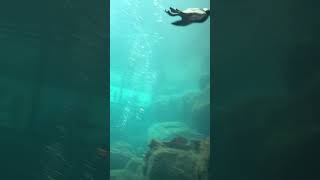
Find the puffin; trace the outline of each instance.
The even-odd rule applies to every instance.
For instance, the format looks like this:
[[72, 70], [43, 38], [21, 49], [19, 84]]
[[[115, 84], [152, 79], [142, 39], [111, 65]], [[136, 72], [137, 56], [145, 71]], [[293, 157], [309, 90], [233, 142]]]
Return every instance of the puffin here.
[[182, 18], [179, 20], [171, 23], [174, 25], [177, 26], [186, 26], [193, 23], [202, 23], [206, 21], [210, 15], [210, 9], [206, 8], [188, 8], [182, 11], [176, 8], [174, 8], [170, 7], [169, 10], [165, 10], [166, 13], [170, 16], [179, 16]]

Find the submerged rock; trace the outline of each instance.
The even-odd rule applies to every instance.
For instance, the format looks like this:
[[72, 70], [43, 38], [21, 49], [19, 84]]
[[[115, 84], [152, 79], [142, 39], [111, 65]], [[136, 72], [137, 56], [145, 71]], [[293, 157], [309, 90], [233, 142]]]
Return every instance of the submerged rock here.
[[126, 170], [131, 172], [133, 173], [140, 174], [142, 175], [143, 159], [139, 158], [133, 158], [126, 164], [125, 168]]
[[198, 139], [203, 137], [204, 136], [198, 133], [194, 130], [187, 126], [185, 123], [181, 122], [163, 122], [161, 123], [157, 123], [151, 126], [148, 130], [148, 137], [149, 143], [151, 140], [164, 141], [169, 141], [177, 137], [184, 137], [190, 139]]
[[143, 160], [139, 158], [132, 158], [127, 164], [124, 169], [111, 170], [110, 173], [111, 180], [144, 180], [145, 178], [143, 175], [142, 171], [143, 165]]
[[207, 87], [198, 92], [195, 92], [187, 94], [183, 97], [183, 106], [185, 117], [185, 118], [191, 127], [195, 129], [199, 132], [208, 135], [210, 134], [210, 113], [211, 109], [210, 96], [210, 86], [207, 86]]
[[[210, 134], [210, 116], [211, 110], [210, 95], [210, 74], [205, 74], [200, 77], [199, 82], [199, 90], [192, 90], [177, 94], [165, 95], [157, 96], [153, 101], [146, 112], [146, 119], [151, 119], [152, 123], [165, 122], [171, 122], [175, 123], [177, 120], [181, 120], [195, 130], [201, 133], [208, 135]], [[168, 133], [164, 130], [165, 134]]]
[[120, 170], [111, 170], [110, 173], [110, 179], [113, 180], [145, 180], [145, 177], [141, 175], [134, 173], [131, 172], [124, 169]]
[[144, 162], [142, 158], [138, 158], [134, 153], [130, 151], [131, 146], [123, 142], [118, 142], [112, 147], [113, 151], [111, 151], [110, 176], [111, 180], [144, 180], [144, 177], [142, 172], [143, 164]]
[[[150, 149], [147, 153], [145, 157], [145, 165], [143, 170], [146, 180], [208, 180], [208, 170], [210, 151], [210, 139], [189, 142], [187, 139], [181, 138], [176, 138], [172, 140], [167, 142], [159, 142], [153, 139], [150, 144]], [[173, 145], [177, 142], [182, 143], [178, 146]]]
[[136, 157], [135, 153], [133, 152], [132, 147], [128, 144], [124, 142], [118, 142], [111, 145], [110, 160], [110, 168], [113, 169], [121, 169], [125, 168], [126, 165], [131, 159]]

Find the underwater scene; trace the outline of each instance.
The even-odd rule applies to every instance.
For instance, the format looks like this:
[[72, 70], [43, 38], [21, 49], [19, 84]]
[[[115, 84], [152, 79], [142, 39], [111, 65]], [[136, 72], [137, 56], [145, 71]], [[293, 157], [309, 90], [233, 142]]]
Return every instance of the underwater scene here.
[[111, 0], [110, 5], [110, 114], [110, 176], [112, 180], [209, 180], [210, 128], [210, 19], [188, 24], [189, 19], [178, 20], [189, 16], [176, 17], [181, 13], [188, 14], [190, 8], [210, 8], [210, 0], [176, 0], [172, 1], [166, 0], [153, 0], [149, 1], [137, 0], [125, 0], [121, 1]]

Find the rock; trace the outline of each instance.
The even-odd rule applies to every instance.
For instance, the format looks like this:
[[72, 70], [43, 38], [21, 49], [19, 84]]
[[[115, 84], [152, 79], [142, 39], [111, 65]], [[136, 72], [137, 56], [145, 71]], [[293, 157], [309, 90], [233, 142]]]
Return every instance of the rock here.
[[210, 113], [211, 108], [210, 103], [202, 103], [204, 104], [198, 103], [200, 104], [195, 104], [192, 109], [191, 122], [191, 126], [198, 130], [201, 133], [208, 135], [210, 134]]
[[145, 178], [142, 174], [141, 172], [133, 172], [126, 169], [121, 169], [123, 170], [111, 170], [110, 173], [110, 179], [113, 180], [145, 180]]
[[175, 121], [177, 122], [167, 122], [157, 123], [151, 126], [148, 130], [148, 138], [149, 142], [153, 139], [159, 141], [168, 141], [176, 137], [184, 137], [190, 139], [198, 139], [204, 136], [196, 132], [187, 126], [185, 123]]
[[124, 173], [125, 170], [121, 169], [122, 170], [112, 170], [111, 168], [110, 173], [110, 179], [113, 180], [119, 180], [123, 177], [121, 177]]
[[200, 91], [201, 92], [196, 92], [190, 93], [185, 95], [183, 99], [183, 107], [186, 121], [188, 122], [191, 127], [195, 129], [199, 132], [208, 135], [210, 134], [210, 113], [211, 109], [210, 102], [210, 87], [206, 87], [206, 88]]
[[125, 168], [126, 171], [128, 175], [126, 176], [130, 176], [130, 177], [138, 180], [143, 179], [143, 166], [144, 162], [143, 159], [139, 158], [132, 158], [127, 164]]
[[125, 169], [128, 171], [135, 173], [137, 173], [142, 172], [143, 162], [144, 161], [140, 158], [132, 158], [126, 165]]
[[121, 169], [125, 168], [126, 164], [133, 158], [136, 157], [136, 156], [133, 150], [131, 150], [132, 148], [130, 145], [124, 142], [117, 142], [111, 145], [110, 160], [110, 168], [113, 169]]
[[150, 146], [150, 149], [147, 153], [145, 157], [145, 165], [143, 171], [146, 177], [146, 180], [204, 180], [208, 180], [208, 169], [210, 150], [210, 143], [209, 139], [204, 140], [195, 142], [194, 141], [190, 142], [185, 139], [181, 142], [187, 147], [187, 149], [174, 147], [171, 145], [178, 140], [174, 138], [172, 141], [166, 142], [158, 142], [153, 139], [153, 145]]
[[134, 156], [124, 156], [127, 157], [122, 159], [120, 158], [111, 160], [111, 167], [110, 176], [111, 180], [144, 180], [144, 177], [142, 172], [143, 164], [143, 160]]

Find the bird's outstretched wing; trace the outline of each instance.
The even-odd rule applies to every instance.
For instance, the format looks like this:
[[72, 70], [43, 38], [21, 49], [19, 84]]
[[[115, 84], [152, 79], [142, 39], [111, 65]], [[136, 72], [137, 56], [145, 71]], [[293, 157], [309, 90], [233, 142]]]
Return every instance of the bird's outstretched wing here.
[[165, 10], [166, 13], [171, 16], [177, 16], [179, 14], [175, 13], [170, 12], [172, 11], [167, 10]]

